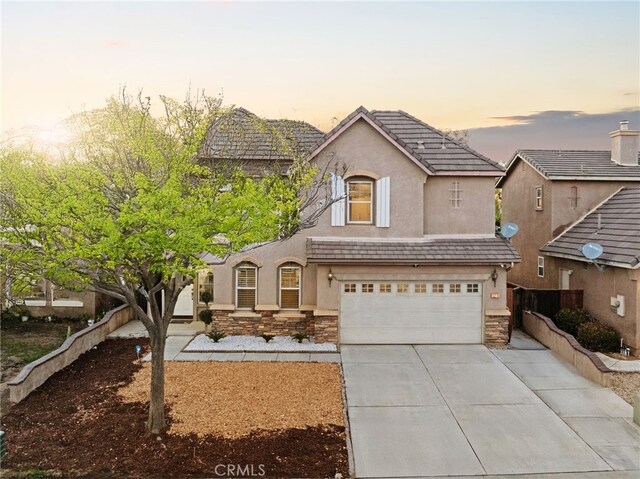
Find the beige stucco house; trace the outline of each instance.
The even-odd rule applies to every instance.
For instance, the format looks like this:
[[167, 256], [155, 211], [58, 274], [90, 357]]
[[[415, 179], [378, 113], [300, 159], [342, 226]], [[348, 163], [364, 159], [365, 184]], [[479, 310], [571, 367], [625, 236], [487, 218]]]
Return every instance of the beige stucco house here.
[[[615, 327], [628, 345], [636, 351], [640, 344], [638, 275], [637, 248], [632, 238], [638, 235], [640, 218], [631, 214], [640, 210], [640, 205], [634, 204], [633, 193], [640, 184], [640, 169], [638, 147], [640, 132], [628, 129], [628, 123], [622, 122], [619, 130], [611, 132], [612, 150], [606, 151], [519, 150], [508, 165], [506, 175], [498, 180], [497, 187], [502, 189], [502, 221], [518, 223], [520, 231], [511, 241], [523, 258], [508, 274], [509, 282], [529, 288], [548, 289], [584, 289], [584, 306], [600, 320]], [[601, 271], [581, 254], [579, 247], [588, 242], [596, 242], [604, 247], [603, 257], [599, 259], [606, 267]], [[623, 298], [625, 312], [611, 306], [613, 299], [619, 296]], [[629, 254], [623, 259], [615, 258], [623, 249]], [[570, 246], [563, 242], [567, 238], [575, 238]], [[621, 223], [633, 228], [620, 227]], [[600, 214], [600, 226], [596, 220]]]
[[[333, 172], [326, 187], [334, 201], [315, 225], [285, 241], [273, 243], [233, 255], [222, 264], [212, 260], [210, 270], [202, 272], [194, 285], [195, 291], [212, 291], [215, 328], [234, 334], [286, 333], [305, 332], [320, 342], [372, 344], [399, 343], [506, 343], [510, 313], [506, 308], [506, 271], [521, 259], [511, 245], [494, 232], [494, 183], [504, 172], [502, 167], [403, 111], [369, 111], [361, 106], [308, 148], [310, 160]], [[316, 134], [307, 129], [303, 136], [308, 140]], [[195, 310], [206, 307], [200, 302]]]

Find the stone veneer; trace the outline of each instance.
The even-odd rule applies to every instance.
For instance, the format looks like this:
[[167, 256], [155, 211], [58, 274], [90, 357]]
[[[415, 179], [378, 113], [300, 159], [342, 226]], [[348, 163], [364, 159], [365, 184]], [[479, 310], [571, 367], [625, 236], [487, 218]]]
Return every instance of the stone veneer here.
[[488, 347], [506, 346], [509, 341], [509, 325], [510, 315], [506, 314], [507, 315], [485, 315], [485, 335], [484, 344]]

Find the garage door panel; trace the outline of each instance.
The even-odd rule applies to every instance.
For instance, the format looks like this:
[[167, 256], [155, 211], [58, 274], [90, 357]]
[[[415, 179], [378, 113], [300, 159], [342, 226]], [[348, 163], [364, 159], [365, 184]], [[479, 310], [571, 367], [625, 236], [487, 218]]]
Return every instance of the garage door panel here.
[[482, 342], [482, 297], [480, 285], [477, 285], [475, 292], [467, 293], [466, 284], [462, 283], [461, 293], [449, 293], [449, 284], [444, 282], [446, 293], [431, 293], [431, 285], [428, 293], [419, 293], [412, 285], [406, 295], [397, 293], [397, 284], [393, 283], [393, 293], [381, 293], [377, 284], [373, 292], [363, 292], [362, 283], [356, 283], [355, 292], [346, 292], [342, 287], [340, 310], [340, 339], [342, 343], [353, 344], [473, 344]]

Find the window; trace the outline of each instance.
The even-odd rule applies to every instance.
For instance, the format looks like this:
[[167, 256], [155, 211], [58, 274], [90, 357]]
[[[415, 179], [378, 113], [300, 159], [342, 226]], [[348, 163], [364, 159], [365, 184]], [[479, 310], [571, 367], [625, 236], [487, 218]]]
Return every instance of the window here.
[[344, 292], [347, 293], [355, 293], [356, 291], [356, 284], [352, 283], [345, 283], [344, 286]]
[[372, 197], [373, 185], [373, 181], [361, 180], [356, 180], [347, 182], [347, 222], [354, 224], [372, 224], [373, 204]]
[[211, 298], [213, 298], [214, 277], [212, 270], [206, 269], [199, 272], [198, 277], [198, 298], [200, 303], [204, 303], [203, 299], [203, 293], [209, 293]]
[[51, 290], [52, 306], [77, 307], [81, 307], [84, 305], [81, 294], [80, 292], [69, 290], [65, 288], [52, 284], [50, 285]]
[[578, 198], [579, 200], [578, 193], [578, 189], [576, 186], [572, 186], [570, 190], [570, 198], [569, 196], [570, 202], [570, 207], [573, 209], [577, 209], [578, 205]]
[[467, 284], [466, 290], [467, 288], [467, 293], [478, 293], [479, 291], [479, 284], [475, 283], [471, 283], [473, 284]]
[[416, 283], [414, 286], [414, 290], [416, 294], [425, 294], [427, 291], [427, 287], [426, 283]]
[[280, 276], [280, 307], [283, 309], [298, 309], [300, 305], [301, 289], [301, 268], [296, 265], [288, 264], [279, 268]]
[[406, 283], [398, 283], [397, 286], [397, 293], [404, 294], [404, 293], [408, 293], [408, 284]]
[[373, 293], [374, 290], [373, 285], [372, 283], [364, 283], [366, 284], [362, 284], [362, 293]]
[[537, 273], [539, 277], [544, 277], [544, 257], [542, 256], [538, 256], [537, 259]]
[[236, 268], [236, 307], [239, 309], [253, 309], [256, 304], [257, 274], [257, 269], [254, 265], [244, 264]]
[[537, 186], [539, 187], [535, 187], [535, 209], [538, 210], [542, 210], [543, 208], [543, 190], [542, 186]]
[[389, 283], [383, 283], [379, 285], [379, 292], [382, 293], [391, 293], [391, 284]]
[[432, 286], [432, 293], [443, 293], [444, 291], [444, 284], [440, 283], [433, 283]]
[[453, 181], [450, 191], [450, 203], [453, 208], [459, 208], [461, 204], [461, 194], [462, 192], [459, 181]]
[[457, 283], [451, 283], [449, 286], [449, 292], [452, 293], [461, 293], [461, 284]]

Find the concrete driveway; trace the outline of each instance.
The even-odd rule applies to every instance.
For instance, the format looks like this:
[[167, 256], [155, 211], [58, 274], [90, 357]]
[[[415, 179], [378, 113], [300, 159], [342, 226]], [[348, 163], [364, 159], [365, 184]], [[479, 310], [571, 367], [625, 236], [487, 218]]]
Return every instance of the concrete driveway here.
[[640, 429], [631, 422], [632, 408], [611, 391], [587, 380], [548, 350], [490, 350], [481, 345], [458, 346], [343, 346], [341, 351], [345, 380], [356, 477], [379, 478], [559, 473], [596, 471], [586, 477], [600, 477], [597, 471], [628, 471], [619, 473], [609, 472], [603, 477], [640, 477]]

